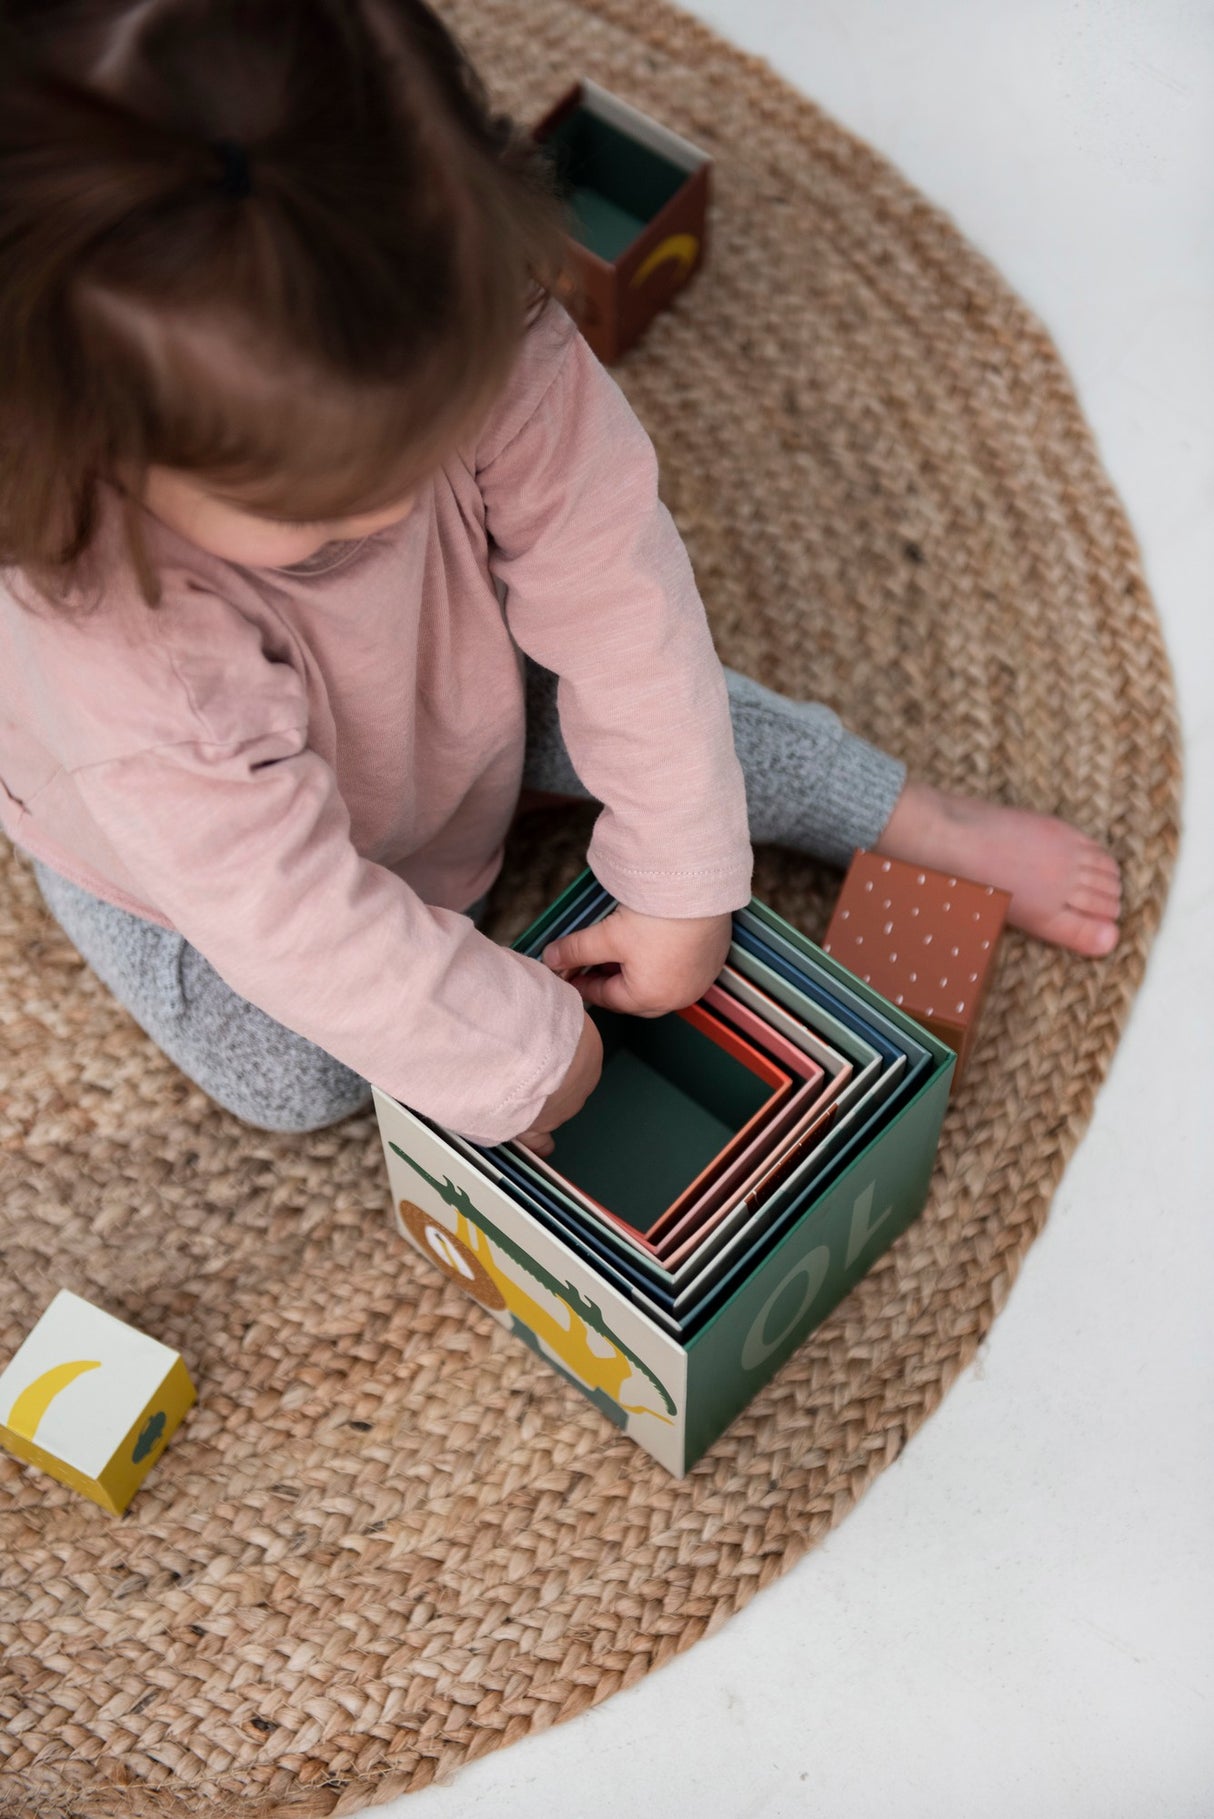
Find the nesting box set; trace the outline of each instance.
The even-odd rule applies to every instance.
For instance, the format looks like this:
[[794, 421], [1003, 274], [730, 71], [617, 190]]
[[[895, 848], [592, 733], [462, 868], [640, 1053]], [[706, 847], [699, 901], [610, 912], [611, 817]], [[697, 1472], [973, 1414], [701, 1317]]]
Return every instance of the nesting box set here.
[[533, 135], [551, 159], [568, 206], [569, 237], [562, 297], [593, 350], [605, 363], [616, 360], [632, 346], [658, 311], [666, 307], [698, 268], [704, 256], [711, 162], [707, 153], [591, 81], [577, 83], [536, 126]]
[[[638, 1019], [593, 1008], [605, 1048], [602, 1080], [579, 1113], [555, 1131], [555, 1149], [544, 1159], [515, 1142], [478, 1147], [376, 1090], [375, 1099], [398, 1229], [409, 1242], [672, 1473], [682, 1476], [920, 1210], [926, 1198], [954, 1063], [951, 1049], [756, 899], [734, 915], [729, 959], [699, 1003], [661, 1018]], [[537, 957], [549, 941], [607, 916], [615, 902], [588, 870], [515, 942], [518, 951]]]

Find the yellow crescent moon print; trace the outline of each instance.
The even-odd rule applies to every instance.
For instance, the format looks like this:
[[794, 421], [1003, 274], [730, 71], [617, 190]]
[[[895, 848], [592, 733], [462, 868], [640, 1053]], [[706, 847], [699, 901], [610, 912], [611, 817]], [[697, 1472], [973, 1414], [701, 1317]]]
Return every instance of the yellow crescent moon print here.
[[60, 1391], [82, 1374], [100, 1367], [100, 1360], [74, 1360], [54, 1366], [44, 1372], [22, 1390], [14, 1402], [9, 1416], [8, 1425], [13, 1432], [28, 1440], [32, 1440], [47, 1408]]
[[672, 260], [678, 262], [682, 267], [684, 278], [688, 275], [695, 264], [699, 249], [699, 240], [691, 234], [684, 233], [669, 236], [658, 244], [646, 257], [630, 280], [630, 289], [642, 285], [658, 266]]

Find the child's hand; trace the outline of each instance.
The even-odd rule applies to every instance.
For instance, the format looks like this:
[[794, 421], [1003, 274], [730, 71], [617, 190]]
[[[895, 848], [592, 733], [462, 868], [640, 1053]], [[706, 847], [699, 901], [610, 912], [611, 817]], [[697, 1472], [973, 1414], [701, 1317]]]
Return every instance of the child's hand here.
[[[619, 904], [602, 922], [572, 932], [544, 948], [542, 960], [570, 981], [586, 1003], [644, 1017], [656, 1017], [692, 1004], [710, 987], [726, 961], [733, 922], [729, 914], [699, 918], [660, 918], [642, 914]], [[576, 969], [589, 966], [604, 967], [612, 970], [577, 976]]]
[[562, 1083], [546, 1100], [533, 1125], [514, 1140], [542, 1156], [550, 1154], [555, 1146], [550, 1132], [577, 1113], [599, 1081], [603, 1061], [602, 1041], [596, 1026], [588, 1015], [584, 1015], [582, 1031], [574, 1058]]

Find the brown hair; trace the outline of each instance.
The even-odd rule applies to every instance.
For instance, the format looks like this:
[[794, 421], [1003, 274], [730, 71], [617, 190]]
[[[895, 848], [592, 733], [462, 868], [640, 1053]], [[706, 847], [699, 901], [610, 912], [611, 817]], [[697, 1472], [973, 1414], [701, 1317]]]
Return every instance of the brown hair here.
[[47, 583], [66, 583], [97, 527], [99, 484], [125, 478], [133, 494], [152, 464], [189, 471], [230, 491], [252, 510], [304, 519], [368, 509], [410, 489], [501, 390], [531, 309], [541, 309], [560, 262], [562, 221], [547, 163], [508, 118], [494, 114], [466, 55], [422, 0], [0, 0], [0, 559]]

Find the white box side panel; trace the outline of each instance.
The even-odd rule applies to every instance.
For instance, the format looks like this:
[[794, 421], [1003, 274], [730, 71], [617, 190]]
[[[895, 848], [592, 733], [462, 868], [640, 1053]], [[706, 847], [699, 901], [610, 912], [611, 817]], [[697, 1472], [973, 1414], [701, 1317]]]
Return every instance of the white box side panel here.
[[375, 1097], [398, 1227], [426, 1257], [562, 1373], [573, 1379], [602, 1412], [673, 1474], [682, 1472], [687, 1359], [682, 1348], [497, 1186], [390, 1097], [376, 1090]]
[[22, 1419], [17, 1423], [27, 1438], [92, 1479], [101, 1473], [145, 1404], [155, 1393], [178, 1356], [170, 1348], [66, 1290], [58, 1292], [0, 1377], [0, 1421], [11, 1426], [14, 1409], [20, 1401]]

